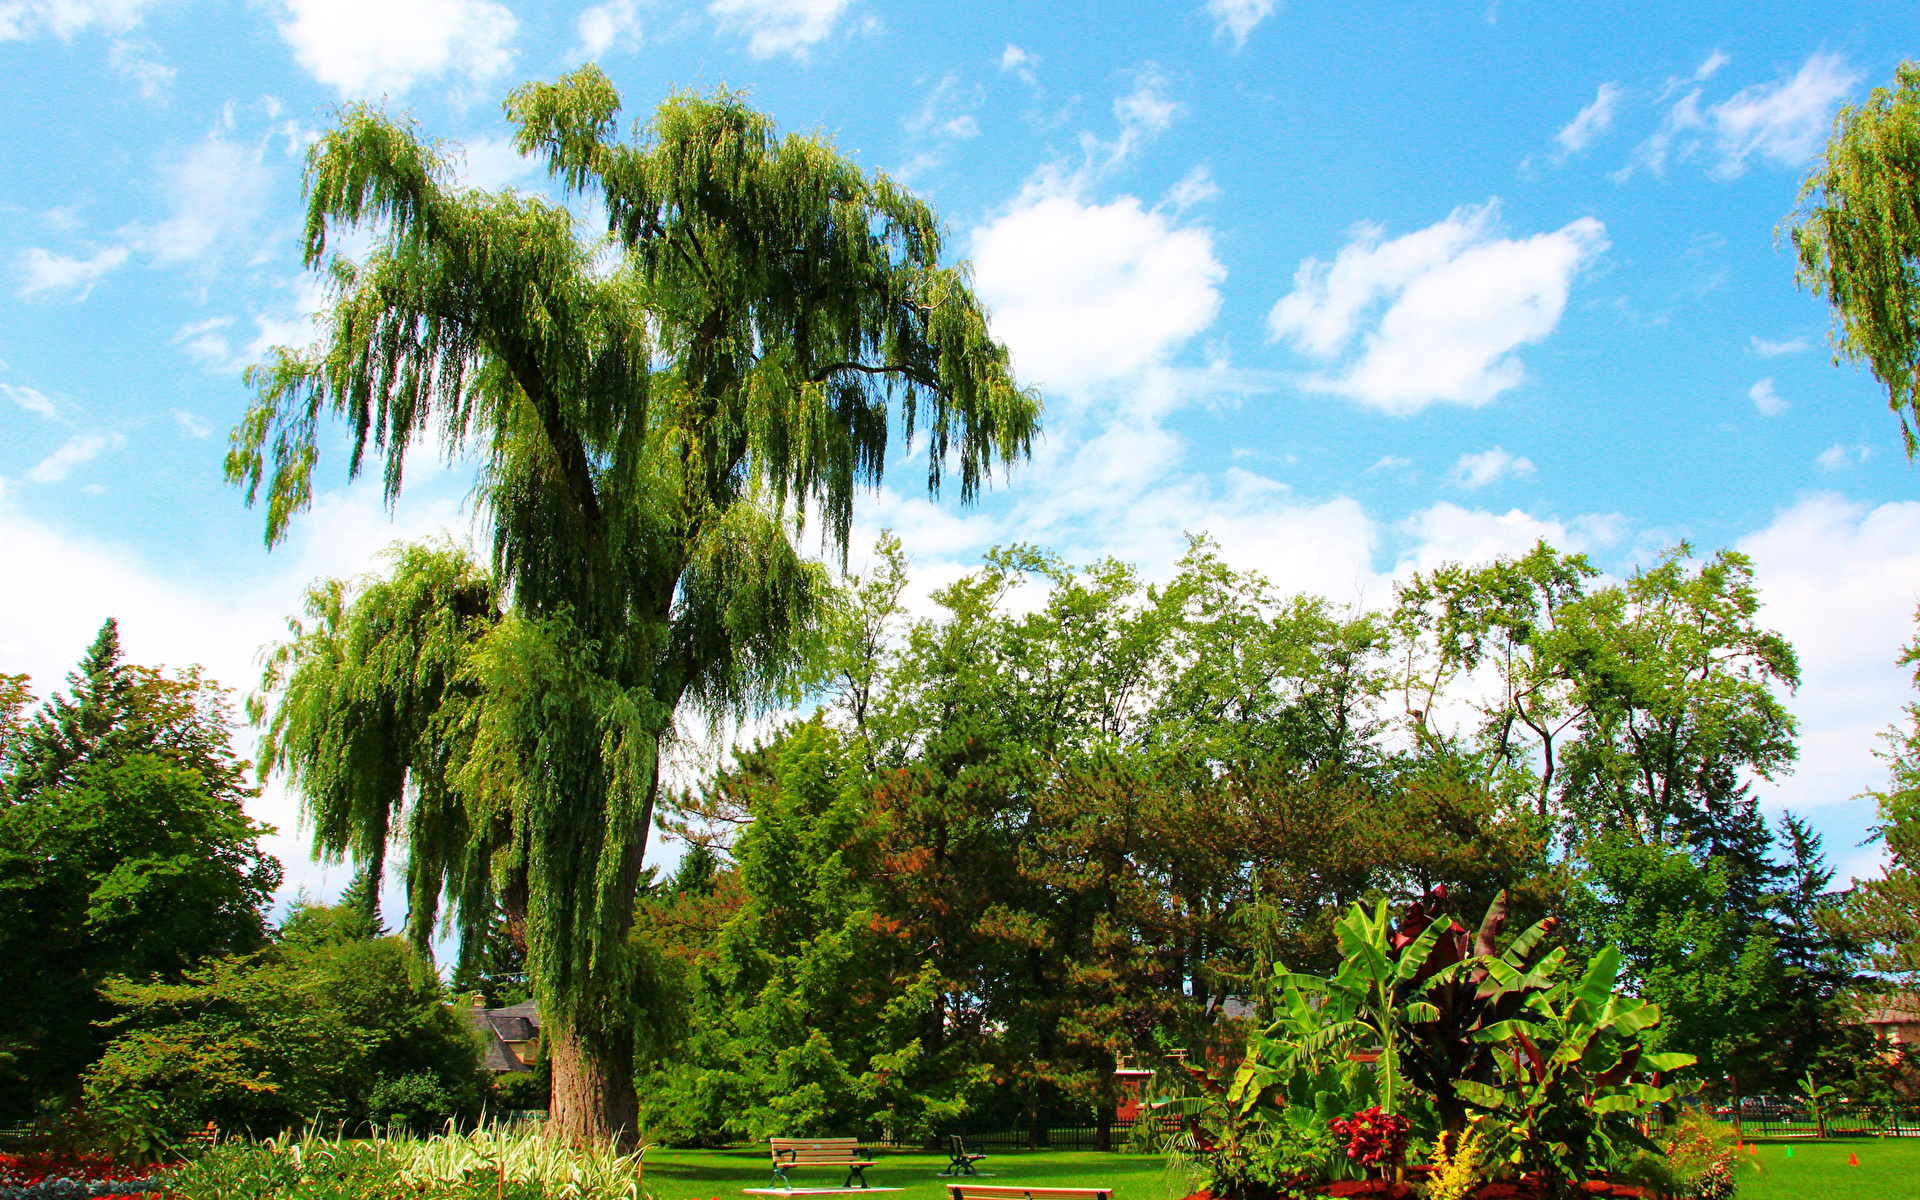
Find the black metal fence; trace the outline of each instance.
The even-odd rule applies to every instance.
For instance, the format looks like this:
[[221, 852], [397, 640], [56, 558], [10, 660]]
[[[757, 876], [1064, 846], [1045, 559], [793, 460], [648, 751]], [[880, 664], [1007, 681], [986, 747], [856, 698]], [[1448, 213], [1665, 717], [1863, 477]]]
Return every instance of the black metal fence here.
[[[1828, 1137], [1920, 1137], [1920, 1107], [1838, 1102], [1826, 1105], [1823, 1122], [1815, 1119], [1813, 1112], [1800, 1104], [1766, 1105], [1743, 1104], [1737, 1114], [1741, 1133], [1750, 1137], [1819, 1137], [1823, 1130]], [[1730, 1109], [1718, 1109], [1713, 1114], [1723, 1122], [1732, 1123], [1736, 1114]]]
[[[898, 1149], [934, 1148], [945, 1152], [949, 1136], [958, 1134], [964, 1138], [969, 1148], [983, 1151], [1028, 1149], [1034, 1145], [1035, 1131], [1024, 1118], [1014, 1117], [1002, 1120], [976, 1119], [943, 1125], [932, 1137], [885, 1133], [869, 1140], [875, 1145]], [[1047, 1124], [1042, 1133], [1041, 1146], [1055, 1150], [1096, 1150], [1099, 1144], [1099, 1129], [1094, 1123]], [[1117, 1150], [1129, 1140], [1133, 1121], [1115, 1119], [1110, 1126], [1110, 1145]]]

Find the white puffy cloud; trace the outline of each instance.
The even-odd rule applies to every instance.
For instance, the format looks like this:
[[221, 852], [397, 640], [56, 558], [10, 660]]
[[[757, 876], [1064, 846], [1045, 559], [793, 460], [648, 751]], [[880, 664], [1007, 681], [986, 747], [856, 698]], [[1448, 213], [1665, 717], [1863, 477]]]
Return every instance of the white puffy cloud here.
[[1565, 307], [1573, 277], [1607, 247], [1604, 227], [1596, 218], [1581, 218], [1556, 231], [1514, 239], [1497, 235], [1497, 200], [1459, 209], [1431, 227], [1387, 241], [1380, 226], [1363, 225], [1330, 264], [1310, 257], [1297, 269], [1293, 289], [1269, 313], [1269, 335], [1332, 367], [1308, 380], [1310, 389], [1343, 395], [1396, 415], [1417, 412], [1435, 401], [1479, 406], [1521, 383], [1524, 372], [1515, 350], [1544, 340], [1556, 327]]
[[1232, 38], [1237, 46], [1243, 46], [1251, 32], [1278, 8], [1278, 0], [1207, 0], [1206, 11], [1216, 19], [1216, 33]]
[[477, 87], [500, 77], [512, 64], [511, 43], [519, 25], [507, 7], [492, 0], [281, 0], [279, 30], [301, 66], [320, 82], [348, 97], [374, 97], [405, 92], [422, 79], [458, 77]]
[[1561, 550], [1584, 552], [1613, 545], [1620, 537], [1626, 522], [1617, 514], [1590, 514], [1568, 520], [1535, 516], [1516, 507], [1503, 514], [1442, 501], [1411, 515], [1399, 526], [1404, 546], [1396, 570], [1430, 570], [1447, 562], [1486, 563], [1496, 558], [1523, 556], [1541, 539]]
[[1461, 455], [1450, 477], [1458, 485], [1471, 491], [1505, 478], [1533, 476], [1536, 468], [1527, 458], [1514, 456], [1498, 445], [1486, 451]]
[[724, 31], [747, 36], [749, 53], [759, 59], [781, 54], [804, 58], [812, 46], [831, 36], [841, 17], [851, 5], [852, 0], [712, 0], [706, 8]]
[[1595, 99], [1581, 110], [1572, 121], [1557, 132], [1556, 139], [1559, 149], [1554, 157], [1563, 163], [1568, 157], [1585, 149], [1597, 137], [1611, 128], [1616, 109], [1624, 91], [1617, 83], [1609, 82], [1600, 84]]
[[1214, 254], [1211, 232], [1202, 227], [1180, 226], [1127, 195], [1106, 204], [1092, 204], [1065, 193], [1028, 196], [1005, 214], [972, 232], [972, 256], [978, 291], [992, 310], [994, 333], [1010, 346], [1020, 378], [1047, 387], [1074, 390], [1133, 375], [1166, 360], [1173, 350], [1211, 324], [1220, 308], [1219, 285], [1227, 273]]
[[[257, 654], [261, 646], [285, 636], [284, 618], [299, 612], [304, 587], [319, 576], [353, 576], [375, 568], [379, 551], [396, 540], [422, 538], [446, 528], [466, 537], [473, 528], [453, 498], [428, 499], [449, 478], [410, 473], [410, 496], [395, 519], [381, 509], [378, 482], [369, 480], [343, 493], [322, 493], [312, 512], [296, 519], [291, 536], [279, 549], [210, 571], [163, 555], [165, 551], [94, 535], [76, 534], [28, 517], [0, 498], [0, 561], [36, 581], [36, 587], [0, 588], [0, 671], [29, 674], [40, 697], [58, 688], [106, 617], [116, 617], [128, 661], [172, 668], [201, 663], [212, 679], [243, 694], [258, 680]], [[250, 815], [279, 828], [263, 845], [288, 868], [283, 901], [303, 887], [320, 888], [327, 874], [309, 859], [295, 801], [275, 782], [245, 805]], [[247, 755], [251, 735], [243, 727], [235, 737], [236, 749]], [[332, 886], [343, 884], [345, 872], [336, 871]]]
[[1729, 56], [1716, 48], [1702, 62], [1693, 75], [1693, 79], [1697, 81], [1704, 81], [1710, 79], [1731, 60]]
[[[1762, 599], [1761, 623], [1782, 633], [1795, 647], [1802, 670], [1802, 684], [1786, 704], [1800, 721], [1798, 768], [1761, 792], [1769, 802], [1799, 810], [1831, 808], [1852, 816], [1854, 829], [1872, 822], [1872, 803], [1851, 798], [1886, 781], [1885, 767], [1872, 757], [1879, 731], [1902, 718], [1901, 707], [1914, 697], [1910, 669], [1895, 665], [1900, 651], [1913, 634], [1915, 609], [1920, 600], [1920, 502], [1895, 502], [1871, 508], [1830, 493], [1807, 496], [1776, 514], [1769, 526], [1739, 540], [1736, 547], [1751, 557]], [[1851, 869], [1872, 873], [1871, 853], [1838, 856], [1842, 882]]]
[[47, 418], [57, 417], [56, 409], [51, 399], [39, 391], [30, 387], [0, 384], [0, 393], [5, 394], [8, 399], [21, 408]]
[[576, 24], [580, 45], [577, 56], [590, 59], [597, 58], [616, 48], [631, 50], [640, 47], [643, 31], [636, 0], [608, 0], [581, 11]]
[[1777, 394], [1772, 377], [1758, 380], [1749, 390], [1747, 394], [1760, 415], [1769, 417], [1778, 415], [1786, 411], [1789, 407], [1788, 401]]
[[98, 280], [125, 262], [130, 253], [125, 246], [109, 246], [86, 257], [58, 255], [38, 247], [29, 248], [20, 259], [21, 285], [17, 294], [23, 297], [43, 292], [68, 294], [72, 299], [84, 299]]
[[94, 459], [105, 449], [122, 445], [124, 441], [122, 435], [77, 435], [46, 457], [27, 472], [27, 478], [35, 483], [50, 484], [63, 481], [73, 469]]
[[23, 40], [45, 32], [64, 39], [95, 28], [107, 33], [123, 33], [137, 26], [146, 10], [155, 0], [0, 0], [0, 41]]

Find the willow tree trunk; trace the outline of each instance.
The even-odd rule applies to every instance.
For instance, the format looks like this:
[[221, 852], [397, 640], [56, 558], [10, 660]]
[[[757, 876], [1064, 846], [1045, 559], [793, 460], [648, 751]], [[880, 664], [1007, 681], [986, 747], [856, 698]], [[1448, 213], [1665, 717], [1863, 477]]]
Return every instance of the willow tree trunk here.
[[[639, 1129], [637, 1098], [633, 1077], [636, 1040], [631, 995], [630, 962], [624, 959], [611, 972], [588, 985], [601, 991], [593, 1003], [576, 1004], [571, 1025], [553, 1021], [548, 1039], [551, 1071], [551, 1087], [547, 1133], [550, 1138], [573, 1146], [613, 1143], [626, 1150], [637, 1144]], [[646, 799], [622, 855], [618, 886], [622, 905], [618, 926], [623, 947], [631, 928], [660, 779], [657, 749]]]
[[631, 1030], [589, 1032], [575, 1029], [556, 1029], [549, 1035], [551, 1092], [547, 1131], [550, 1138], [575, 1146], [613, 1142], [626, 1149], [638, 1141], [637, 1095], [632, 1078], [633, 1035]]

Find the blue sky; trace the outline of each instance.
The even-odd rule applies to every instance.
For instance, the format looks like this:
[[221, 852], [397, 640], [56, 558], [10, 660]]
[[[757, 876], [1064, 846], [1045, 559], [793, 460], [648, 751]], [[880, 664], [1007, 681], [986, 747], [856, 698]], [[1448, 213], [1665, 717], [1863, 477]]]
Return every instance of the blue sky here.
[[[1383, 604], [1405, 570], [1520, 550], [1542, 535], [1621, 575], [1677, 539], [1753, 554], [1772, 622], [1802, 651], [1802, 766], [1764, 794], [1814, 817], [1843, 866], [1866, 872], [1873, 738], [1911, 694], [1894, 660], [1920, 598], [1920, 506], [1892, 417], [1869, 377], [1831, 362], [1823, 305], [1799, 289], [1774, 235], [1835, 113], [1920, 51], [1920, 11], [1908, 3], [1717, 5], [1462, 3], [890, 3], [885, 0], [621, 0], [590, 6], [517, 0], [0, 0], [0, 668], [54, 683], [109, 612], [140, 660], [202, 664], [240, 688], [311, 577], [361, 572], [392, 539], [467, 526], [464, 468], [421, 459], [396, 513], [333, 468], [315, 511], [269, 556], [259, 516], [219, 481], [226, 434], [247, 403], [239, 371], [271, 344], [304, 341], [316, 291], [297, 261], [301, 153], [342, 100], [381, 99], [463, 148], [472, 184], [546, 188], [508, 149], [497, 103], [507, 87], [599, 60], [639, 118], [671, 87], [738, 86], [789, 129], [816, 129], [936, 203], [1026, 378], [1047, 395], [1047, 433], [1035, 456], [973, 510], [928, 500], [905, 464], [860, 509], [861, 538], [896, 527], [929, 585], [967, 568], [991, 544], [1027, 539], [1079, 558], [1112, 553], [1164, 574], [1186, 531], [1211, 531], [1234, 562], [1345, 602]], [[260, 802], [296, 883], [331, 892], [342, 880], [300, 866], [291, 805], [275, 790]]]

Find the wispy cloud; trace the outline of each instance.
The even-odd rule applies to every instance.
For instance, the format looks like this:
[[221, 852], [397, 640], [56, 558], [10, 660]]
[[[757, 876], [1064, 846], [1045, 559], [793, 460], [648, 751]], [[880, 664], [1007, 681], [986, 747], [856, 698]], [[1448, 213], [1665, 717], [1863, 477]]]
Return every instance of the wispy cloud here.
[[639, 49], [643, 40], [643, 28], [636, 0], [609, 0], [582, 10], [575, 24], [580, 45], [574, 56], [586, 59], [597, 59], [616, 49], [630, 51]]
[[[1708, 158], [1707, 174], [1723, 183], [1743, 175], [1754, 158], [1791, 170], [1803, 166], [1817, 151], [1830, 128], [1833, 113], [1859, 83], [1862, 76], [1837, 53], [1824, 52], [1811, 55], [1791, 77], [1745, 88], [1720, 103], [1703, 106], [1704, 89], [1695, 86], [1671, 104], [1656, 131], [1636, 147], [1625, 166], [1614, 177], [1623, 181], [1642, 168], [1659, 177], [1674, 156]], [[1709, 79], [1727, 60], [1716, 52], [1695, 74], [1695, 82]]]
[[1772, 377], [1758, 380], [1748, 391], [1748, 396], [1761, 416], [1776, 416], [1786, 411], [1789, 407], [1788, 401], [1777, 394]]
[[1611, 129], [1615, 114], [1624, 91], [1617, 83], [1607, 82], [1600, 85], [1594, 100], [1582, 109], [1573, 120], [1559, 130], [1554, 138], [1559, 148], [1553, 156], [1555, 163], [1564, 163], [1567, 159], [1585, 149], [1599, 136]]
[[112, 246], [100, 250], [88, 257], [59, 255], [38, 247], [27, 249], [20, 261], [21, 285], [17, 293], [23, 297], [43, 292], [68, 294], [73, 299], [84, 299], [98, 280], [125, 262], [130, 254], [125, 246]]
[[64, 40], [96, 28], [108, 33], [125, 33], [138, 25], [145, 11], [155, 0], [0, 0], [0, 41], [23, 40], [46, 32]]
[[1803, 352], [1811, 348], [1811, 341], [1806, 336], [1777, 341], [1754, 336], [1750, 339], [1752, 348], [1759, 356], [1769, 358]]
[[0, 392], [20, 408], [47, 418], [56, 418], [57, 412], [54, 403], [50, 398], [37, 390], [30, 387], [0, 384]]
[[72, 469], [94, 459], [105, 449], [122, 445], [125, 439], [118, 434], [109, 436], [93, 435], [76, 436], [42, 460], [27, 472], [27, 478], [36, 483], [49, 484], [63, 481]]
[[1529, 459], [1514, 456], [1497, 445], [1483, 452], [1462, 454], [1449, 477], [1455, 484], [1466, 489], [1475, 490], [1505, 478], [1530, 477], [1537, 471]]
[[805, 59], [813, 46], [832, 35], [853, 0], [711, 0], [707, 8], [722, 30], [747, 36], [749, 53], [759, 59], [782, 54]]
[[1243, 47], [1252, 31], [1279, 7], [1277, 0], [1207, 0], [1206, 11], [1216, 19], [1216, 35], [1231, 38], [1237, 47]]
[[1871, 449], [1863, 445], [1847, 445], [1837, 444], [1820, 453], [1815, 460], [1817, 466], [1825, 472], [1839, 472], [1864, 463], [1871, 455]]

